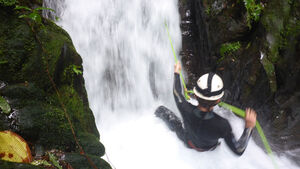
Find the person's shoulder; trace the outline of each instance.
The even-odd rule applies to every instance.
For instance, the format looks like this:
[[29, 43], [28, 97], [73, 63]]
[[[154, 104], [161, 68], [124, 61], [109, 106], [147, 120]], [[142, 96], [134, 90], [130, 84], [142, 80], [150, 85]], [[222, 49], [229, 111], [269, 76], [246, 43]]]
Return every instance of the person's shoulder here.
[[219, 115], [213, 111], [215, 117], [220, 120], [225, 121], [223, 120], [227, 121], [228, 120], [224, 118]]
[[221, 125], [227, 128], [230, 128], [231, 127], [229, 121], [226, 119], [222, 117], [214, 112], [213, 112], [215, 116], [215, 117], [219, 123]]

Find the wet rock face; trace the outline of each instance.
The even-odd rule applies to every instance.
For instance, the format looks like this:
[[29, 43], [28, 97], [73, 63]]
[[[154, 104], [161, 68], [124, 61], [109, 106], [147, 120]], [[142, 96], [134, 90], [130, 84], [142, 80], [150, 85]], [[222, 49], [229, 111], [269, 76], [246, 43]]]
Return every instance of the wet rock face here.
[[[250, 106], [255, 108], [259, 112], [258, 119], [263, 125], [268, 137], [279, 151], [295, 149], [300, 147], [299, 142], [299, 120], [299, 98], [300, 88], [298, 84], [300, 80], [299, 71], [300, 62], [299, 57], [300, 35], [300, 5], [299, 1], [261, 1], [260, 4], [263, 9], [261, 13], [258, 21], [254, 21], [248, 22], [247, 17], [249, 15], [243, 1], [223, 0], [216, 0], [210, 1], [206, 0], [184, 1], [180, 1], [182, 24], [182, 32], [186, 32], [186, 28], [184, 13], [190, 11], [189, 19], [191, 19], [189, 36], [183, 33], [183, 62], [188, 73], [189, 81], [188, 86], [193, 86], [195, 81], [200, 75], [208, 71], [214, 71], [221, 75], [224, 81], [226, 91], [224, 99], [227, 102], [243, 108]], [[222, 54], [220, 50], [223, 44], [232, 44], [239, 41], [240, 46], [236, 50]], [[186, 55], [187, 51], [193, 55]]]
[[[12, 110], [8, 115], [0, 111], [0, 130], [10, 130], [16, 132], [28, 142], [33, 154], [37, 154], [42, 155], [43, 152], [53, 149], [58, 149], [68, 153], [72, 153], [79, 155], [79, 150], [71, 130], [71, 127], [66, 116], [67, 113], [74, 129], [78, 141], [87, 154], [97, 156], [95, 159], [98, 167], [104, 166], [109, 169], [111, 167], [103, 160], [98, 157], [103, 156], [105, 152], [104, 146], [99, 141], [99, 133], [96, 127], [94, 116], [88, 105], [87, 96], [82, 75], [75, 72], [74, 67], [82, 71], [82, 60], [76, 51], [68, 34], [62, 29], [49, 20], [43, 19], [43, 27], [33, 26], [33, 22], [18, 18], [18, 14], [10, 7], [4, 7], [0, 5], [0, 95], [7, 100]], [[2, 165], [13, 165], [13, 164], [0, 162], [0, 169]], [[42, 152], [37, 149], [43, 149]]]
[[[208, 24], [209, 34], [212, 46], [216, 46], [226, 42], [229, 42], [241, 38], [246, 35], [249, 31], [249, 27], [247, 25], [246, 10], [242, 3], [236, 1], [224, 0], [220, 0], [216, 1], [203, 1], [203, 7], [201, 1], [197, 1], [198, 9], [203, 9], [205, 14], [202, 19]], [[201, 18], [198, 18], [199, 21]], [[198, 25], [199, 27], [202, 25]]]
[[181, 25], [183, 41], [181, 54], [183, 57], [183, 62], [190, 81], [189, 85], [193, 85], [199, 76], [210, 71], [216, 71], [216, 62], [218, 59], [220, 45], [226, 42], [231, 42], [243, 37], [250, 32], [246, 19], [246, 12], [241, 3], [236, 3], [236, 1], [202, 1], [198, 0], [194, 1], [185, 1], [181, 0], [179, 9], [181, 16]]

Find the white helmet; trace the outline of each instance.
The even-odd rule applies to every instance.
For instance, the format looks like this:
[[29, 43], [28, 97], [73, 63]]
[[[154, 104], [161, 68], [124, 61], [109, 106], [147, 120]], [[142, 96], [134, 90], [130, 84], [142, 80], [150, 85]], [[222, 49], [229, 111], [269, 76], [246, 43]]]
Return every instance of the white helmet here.
[[193, 90], [195, 95], [200, 98], [205, 100], [209, 100], [212, 101], [217, 100], [223, 97], [224, 94], [223, 83], [222, 79], [216, 74], [214, 73], [209, 73], [202, 75], [197, 81], [197, 85], [195, 86]]

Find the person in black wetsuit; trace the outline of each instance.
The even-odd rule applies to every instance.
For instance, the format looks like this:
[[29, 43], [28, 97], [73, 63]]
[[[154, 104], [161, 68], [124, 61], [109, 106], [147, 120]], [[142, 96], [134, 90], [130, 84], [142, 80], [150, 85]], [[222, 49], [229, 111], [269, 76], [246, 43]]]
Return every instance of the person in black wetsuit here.
[[213, 107], [219, 103], [224, 94], [223, 87], [223, 81], [219, 76], [213, 73], [209, 73], [201, 76], [193, 90], [196, 98], [198, 102], [198, 106], [195, 106], [186, 101], [181, 89], [180, 76], [181, 66], [179, 62], [175, 63], [174, 80], [174, 87], [173, 92], [176, 104], [182, 116], [182, 121], [172, 112], [170, 110], [163, 106], [158, 107], [154, 114], [161, 118], [168, 126], [173, 131], [175, 131], [179, 139], [183, 141], [187, 147], [194, 149], [201, 152], [215, 149], [219, 144], [218, 140], [223, 137], [226, 143], [233, 152], [238, 155], [242, 155], [246, 148], [252, 133], [252, 129], [255, 127], [256, 121], [256, 113], [253, 109], [249, 108], [246, 109], [245, 124], [245, 128], [241, 137], [237, 141], [232, 133], [232, 129], [228, 121], [220, 116], [213, 112]]

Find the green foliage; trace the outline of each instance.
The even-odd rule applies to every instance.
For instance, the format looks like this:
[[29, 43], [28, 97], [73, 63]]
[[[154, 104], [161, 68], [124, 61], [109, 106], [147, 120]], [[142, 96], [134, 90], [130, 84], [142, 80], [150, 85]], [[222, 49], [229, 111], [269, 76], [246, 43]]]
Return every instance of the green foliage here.
[[285, 28], [280, 31], [279, 44], [279, 48], [281, 49], [285, 48], [294, 41], [290, 39], [292, 38], [290, 37], [297, 37], [300, 33], [300, 21], [293, 21], [292, 19], [292, 21], [288, 23], [283, 27]]
[[225, 43], [221, 45], [220, 50], [220, 54], [222, 57], [218, 59], [217, 63], [220, 63], [223, 59], [224, 61], [225, 55], [232, 55], [233, 53], [234, 52], [238, 50], [239, 48], [240, 50], [241, 45], [239, 41], [238, 42], [230, 43]]
[[9, 62], [5, 60], [4, 61], [0, 61], [0, 65], [3, 64], [5, 64]]
[[59, 21], [61, 19], [57, 16], [55, 16], [55, 21]]
[[211, 8], [209, 7], [205, 9], [205, 13], [208, 15], [210, 15], [211, 11]]
[[58, 160], [55, 155], [51, 154], [53, 153], [48, 153], [50, 162], [56, 167], [59, 169], [63, 169], [62, 168], [59, 164]]
[[231, 54], [233, 52], [237, 51], [241, 46], [239, 40], [238, 42], [230, 43], [225, 43], [221, 45], [220, 52], [221, 56], [224, 57], [226, 53], [227, 54]]
[[260, 3], [256, 4], [255, 0], [243, 0], [247, 11], [247, 22], [249, 27], [251, 28], [251, 21], [253, 21], [257, 22], [259, 20], [261, 11], [262, 11], [263, 7]]
[[1, 96], [0, 97], [0, 108], [5, 114], [9, 114], [11, 111], [11, 109], [7, 101]]
[[33, 160], [35, 161], [31, 162], [32, 165], [39, 166], [49, 166], [47, 167], [53, 166], [45, 160]]
[[30, 163], [33, 165], [47, 168], [49, 167], [50, 168], [56, 167], [54, 168], [62, 169], [62, 167], [60, 165], [58, 160], [55, 155], [49, 152], [46, 154], [49, 156], [49, 160], [52, 163], [47, 162], [49, 161], [44, 160], [36, 160]]
[[73, 72], [77, 75], [82, 74], [82, 71], [80, 70], [81, 68], [81, 66], [74, 65], [70, 65], [72, 68]]
[[8, 6], [12, 6], [16, 4], [17, 0], [0, 0], [0, 5]]
[[14, 8], [17, 10], [23, 10], [25, 13], [19, 16], [19, 18], [28, 18], [32, 20], [36, 23], [40, 25], [41, 23], [42, 25], [42, 17], [39, 12], [39, 11], [46, 10], [50, 10], [54, 12], [56, 11], [50, 8], [40, 7], [33, 9], [30, 8], [25, 6], [20, 6], [18, 5]]
[[66, 81], [70, 81], [71, 83], [72, 84], [73, 84], [74, 78], [75, 75], [79, 75], [82, 74], [81, 66], [77, 66], [77, 65], [72, 64], [70, 65], [64, 70], [63, 74]]
[[261, 61], [261, 62], [268, 77], [270, 85], [270, 88], [273, 94], [274, 93], [277, 91], [277, 86], [275, 72], [275, 67], [273, 63], [266, 57], [263, 57]]

